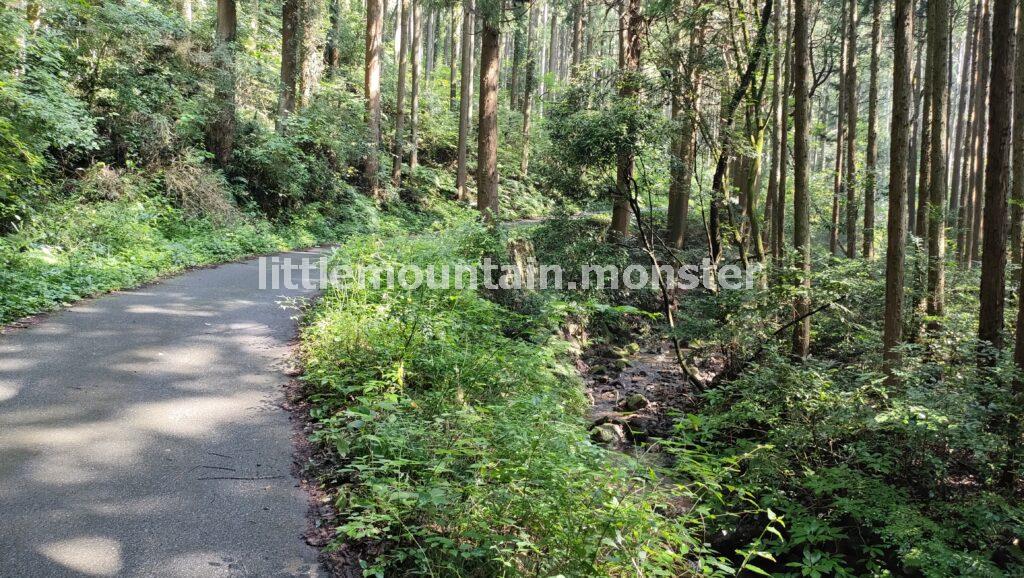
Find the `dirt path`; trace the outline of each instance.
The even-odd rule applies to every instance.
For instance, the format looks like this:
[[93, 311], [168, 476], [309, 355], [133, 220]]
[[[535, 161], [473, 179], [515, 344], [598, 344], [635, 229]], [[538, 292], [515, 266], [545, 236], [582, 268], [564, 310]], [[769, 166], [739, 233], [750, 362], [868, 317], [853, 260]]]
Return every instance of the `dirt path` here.
[[[302, 290], [259, 290], [257, 260], [190, 272], [151, 286], [89, 300], [0, 337], [0, 576], [320, 576], [316, 550], [303, 542], [308, 502], [293, 476], [293, 429], [282, 406], [286, 364], [296, 329], [292, 311], [280, 308], [281, 296], [299, 297]], [[315, 252], [289, 253], [292, 258], [317, 257]]]

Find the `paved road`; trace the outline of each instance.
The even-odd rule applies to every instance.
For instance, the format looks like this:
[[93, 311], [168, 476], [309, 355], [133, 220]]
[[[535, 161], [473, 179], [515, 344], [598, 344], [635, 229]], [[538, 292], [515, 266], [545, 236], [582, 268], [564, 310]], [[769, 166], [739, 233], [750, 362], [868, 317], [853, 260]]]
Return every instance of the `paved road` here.
[[[257, 260], [190, 272], [148, 287], [86, 301], [31, 326], [0, 336], [0, 577], [99, 576], [319, 576], [315, 550], [303, 542], [308, 500], [290, 473], [293, 461], [292, 430], [286, 411], [279, 407], [287, 378], [282, 371], [295, 330], [292, 312], [279, 307], [282, 295], [299, 296], [303, 291], [259, 290]], [[311, 252], [286, 254], [292, 258], [317, 257]]]

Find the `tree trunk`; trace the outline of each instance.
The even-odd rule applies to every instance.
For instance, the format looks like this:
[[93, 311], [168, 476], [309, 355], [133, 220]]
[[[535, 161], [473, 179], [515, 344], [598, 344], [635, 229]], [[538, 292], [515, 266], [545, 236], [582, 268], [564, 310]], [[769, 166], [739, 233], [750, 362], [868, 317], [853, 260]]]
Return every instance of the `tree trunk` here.
[[839, 83], [837, 99], [836, 132], [836, 142], [833, 181], [833, 193], [830, 228], [829, 247], [830, 254], [837, 255], [840, 250], [840, 204], [845, 192], [845, 180], [843, 174], [845, 168], [844, 161], [845, 146], [847, 142], [846, 131], [846, 119], [845, 108], [847, 103], [846, 94], [848, 77], [847, 70], [848, 62], [849, 38], [847, 34], [847, 22], [849, 14], [846, 9], [847, 1], [843, 0], [841, 21], [842, 35], [839, 74]]
[[857, 0], [848, 0], [847, 33], [849, 43], [847, 51], [847, 78], [845, 84], [846, 102], [845, 106], [847, 133], [845, 160], [846, 164], [845, 174], [846, 208], [846, 254], [848, 258], [855, 258], [857, 249], [857, 221], [858, 207], [856, 202], [857, 180], [856, 168], [857, 102], [858, 89], [856, 65], [857, 61], [856, 39], [857, 35]]
[[[424, 52], [421, 38], [423, 25], [421, 0], [412, 0], [413, 5], [412, 14], [412, 25], [410, 54], [412, 59], [411, 102], [410, 124], [411, 132], [410, 142], [411, 146], [409, 168], [411, 173], [418, 165], [418, 147], [419, 109], [421, 74]], [[428, 53], [432, 52], [428, 45]]]
[[525, 178], [528, 173], [532, 104], [535, 81], [536, 67], [535, 51], [536, 47], [535, 37], [537, 24], [538, 10], [535, 3], [531, 3], [529, 10], [529, 19], [526, 48], [524, 78], [524, 84], [522, 108], [523, 120], [522, 136], [523, 142], [521, 154], [520, 171], [521, 177]]
[[398, 55], [398, 62], [395, 122], [395, 135], [392, 152], [393, 163], [392, 168], [392, 184], [397, 189], [401, 186], [401, 171], [404, 154], [405, 108], [405, 98], [407, 77], [408, 59], [411, 44], [410, 39], [410, 23], [411, 17], [410, 0], [400, 0], [398, 9], [400, 45]]
[[496, 224], [499, 209], [497, 156], [498, 126], [497, 114], [500, 35], [497, 22], [493, 20], [495, 16], [484, 16], [482, 24], [482, 35], [480, 74], [480, 102], [479, 106], [477, 172], [478, 196], [477, 203], [478, 209], [489, 224]]
[[456, 74], [460, 48], [459, 37], [457, 30], [457, 18], [456, 5], [453, 4], [451, 8], [451, 15], [448, 33], [449, 37], [449, 51], [448, 55], [449, 77], [449, 110], [454, 111], [457, 106], [457, 79]]
[[468, 143], [470, 123], [470, 113], [472, 94], [472, 79], [474, 68], [473, 62], [474, 34], [474, 0], [464, 0], [463, 7], [461, 70], [459, 112], [459, 132], [457, 162], [457, 173], [456, 186], [459, 198], [466, 201], [469, 197], [468, 184]]
[[319, 83], [320, 74], [322, 69], [321, 54], [319, 47], [321, 40], [322, 0], [299, 0], [298, 53], [297, 64], [298, 68], [297, 77], [299, 85], [296, 95], [296, 106], [299, 110], [308, 106]]
[[380, 198], [381, 190], [378, 177], [379, 159], [379, 152], [381, 144], [381, 96], [380, 92], [383, 15], [382, 0], [366, 0], [365, 70], [364, 79], [364, 89], [367, 102], [367, 119], [369, 138], [369, 148], [365, 161], [365, 171], [369, 192], [374, 199]]
[[234, 56], [237, 32], [237, 17], [235, 0], [217, 0], [215, 46], [213, 54], [216, 70], [214, 93], [214, 100], [217, 104], [218, 110], [208, 130], [207, 137], [209, 149], [218, 165], [226, 169], [232, 157], [236, 126], [236, 81]]
[[1012, 125], [1012, 190], [1010, 252], [1014, 264], [1020, 264], [1022, 255], [1022, 219], [1024, 219], [1024, 164], [1024, 7], [1018, 7], [1017, 13], [1016, 46], [1016, 55], [1014, 79], [1014, 117]]
[[676, 71], [679, 78], [672, 95], [672, 117], [679, 125], [673, 134], [670, 190], [668, 211], [669, 245], [678, 249], [684, 246], [687, 234], [689, 201], [692, 184], [695, 158], [700, 85], [700, 62], [703, 56], [705, 21], [701, 21], [695, 25], [690, 38], [687, 55]]
[[793, 73], [792, 45], [793, 35], [792, 25], [793, 11], [791, 2], [787, 0], [785, 64], [783, 74], [781, 105], [781, 115], [779, 153], [780, 162], [779, 173], [779, 181], [776, 204], [777, 209], [774, 215], [773, 231], [775, 236], [775, 254], [780, 263], [785, 250], [785, 216], [787, 181], [788, 139], [788, 97], [791, 86], [791, 77]]
[[[811, 252], [809, 219], [810, 199], [810, 185], [808, 172], [810, 107], [810, 40], [808, 0], [794, 0], [793, 20], [794, 52], [794, 147], [794, 247], [797, 253], [795, 266], [800, 272], [799, 288], [794, 302], [794, 319], [801, 319], [794, 326], [792, 352], [795, 357], [806, 358], [809, 353], [810, 337], [810, 318]], [[896, 0], [903, 3], [909, 0]]]
[[983, 11], [981, 37], [978, 54], [979, 78], [976, 85], [977, 97], [975, 101], [976, 110], [975, 117], [976, 124], [974, 161], [973, 162], [971, 196], [973, 200], [971, 214], [965, 250], [966, 268], [972, 268], [975, 261], [979, 258], [981, 245], [983, 241], [981, 225], [984, 206], [984, 178], [986, 162], [985, 154], [987, 138], [989, 99], [989, 87], [992, 38], [992, 16], [990, 3], [986, 2]]
[[878, 84], [881, 34], [881, 0], [872, 0], [872, 21], [870, 61], [868, 128], [864, 185], [864, 234], [862, 256], [868, 260], [874, 259], [875, 195], [877, 179], [877, 150]]
[[961, 178], [965, 156], [965, 136], [966, 132], [968, 104], [971, 92], [972, 70], [976, 44], [975, 40], [976, 20], [981, 7], [979, 2], [970, 10], [964, 38], [964, 54], [961, 65], [959, 99], [956, 121], [955, 136], [952, 144], [953, 150], [953, 162], [949, 211], [949, 218], [955, 222], [960, 209]]
[[520, 104], [522, 83], [522, 70], [527, 50], [526, 29], [527, 12], [529, 8], [528, 4], [514, 3], [514, 20], [512, 40], [512, 57], [509, 84], [509, 109], [514, 110], [521, 110]]
[[719, 262], [722, 252], [721, 215], [725, 201], [726, 189], [726, 170], [733, 153], [731, 141], [728, 137], [734, 125], [736, 111], [754, 80], [755, 75], [767, 46], [767, 36], [772, 10], [773, 0], [766, 0], [760, 16], [757, 34], [746, 67], [734, 92], [729, 100], [724, 103], [720, 114], [719, 133], [722, 144], [712, 181], [711, 204], [709, 215], [709, 231], [711, 250], [710, 258], [713, 268]]
[[281, 91], [279, 96], [278, 117], [277, 127], [279, 132], [283, 132], [286, 125], [287, 118], [295, 111], [296, 103], [298, 40], [297, 30], [299, 17], [299, 5], [302, 0], [285, 0], [282, 6], [281, 27], [281, 60], [280, 71]]
[[945, 313], [944, 295], [945, 283], [945, 216], [947, 181], [947, 164], [948, 76], [950, 33], [948, 0], [929, 0], [927, 19], [928, 51], [927, 55], [929, 80], [927, 84], [930, 91], [931, 123], [929, 153], [932, 158], [929, 165], [928, 192], [929, 202], [927, 206], [928, 263], [927, 284], [928, 292], [927, 313], [933, 320], [931, 324], [933, 328], [938, 328], [938, 321]]
[[927, 207], [929, 196], [929, 180], [931, 175], [930, 168], [932, 157], [930, 150], [932, 143], [931, 135], [933, 115], [931, 82], [933, 76], [930, 71], [933, 64], [925, 55], [925, 74], [923, 78], [923, 95], [919, 166], [918, 171], [918, 182], [916, 192], [917, 199], [916, 220], [914, 230], [915, 235], [923, 239], [927, 237], [928, 218]]
[[[620, 81], [619, 100], [626, 102], [638, 98], [639, 88], [636, 75], [639, 70], [641, 45], [640, 35], [643, 22], [640, 12], [641, 0], [625, 0], [620, 2], [621, 18], [621, 36], [619, 64], [623, 77]], [[617, 155], [616, 176], [616, 186], [613, 198], [612, 220], [610, 230], [613, 236], [625, 237], [628, 233], [631, 214], [630, 201], [632, 190], [635, 158], [633, 150], [619, 150]]]
[[[1014, 43], [1015, 0], [994, 0], [992, 9], [993, 27], [992, 35], [993, 41], [991, 62], [990, 111], [988, 130], [987, 162], [985, 180], [984, 226], [980, 297], [979, 338], [996, 349], [1003, 349], [1004, 304], [1007, 228], [1007, 203], [1009, 190], [1011, 130], [1014, 72]], [[988, 365], [995, 364], [996, 358], [983, 352], [979, 360]]]
[[571, 77], [575, 77], [580, 64], [582, 62], [583, 34], [583, 17], [586, 4], [586, 0], [577, 0], [573, 6], [573, 19], [574, 17], [572, 32], [572, 53], [571, 66], [569, 72]]
[[913, 161], [909, 155], [910, 147], [909, 143], [913, 94], [911, 75], [911, 53], [913, 42], [913, 0], [896, 0], [893, 25], [894, 33], [893, 84], [892, 90], [893, 102], [890, 135], [891, 148], [889, 178], [889, 210], [887, 220], [888, 237], [887, 242], [885, 292], [885, 307], [883, 323], [883, 354], [885, 370], [889, 384], [895, 383], [895, 371], [900, 365], [901, 355], [897, 348], [901, 341], [903, 322], [905, 242], [907, 223], [904, 213], [906, 202], [909, 166]]
[[917, 202], [916, 188], [917, 182], [917, 164], [922, 120], [923, 90], [919, 90], [923, 86], [922, 65], [922, 51], [918, 50], [916, 56], [916, 64], [914, 70], [912, 85], [912, 103], [913, 107], [912, 126], [912, 133], [909, 146], [909, 155], [910, 163], [908, 173], [907, 191], [908, 219], [908, 233], [914, 233], [916, 228]]

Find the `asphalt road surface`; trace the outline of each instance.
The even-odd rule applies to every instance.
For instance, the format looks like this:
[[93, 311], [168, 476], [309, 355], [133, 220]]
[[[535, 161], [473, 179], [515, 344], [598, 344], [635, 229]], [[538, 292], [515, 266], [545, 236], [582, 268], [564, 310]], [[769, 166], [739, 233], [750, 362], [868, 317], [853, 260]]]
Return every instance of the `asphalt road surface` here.
[[[223, 576], [323, 576], [315, 550], [303, 542], [308, 501], [293, 475], [293, 432], [287, 412], [280, 407], [288, 378], [284, 372], [296, 328], [292, 311], [281, 307], [282, 298], [303, 296], [303, 290], [259, 290], [257, 260], [189, 272], [150, 286], [97, 298], [45, 317], [36, 324], [0, 335], [0, 577], [96, 576], [212, 577]], [[316, 257], [315, 251], [285, 254], [291, 258]]]

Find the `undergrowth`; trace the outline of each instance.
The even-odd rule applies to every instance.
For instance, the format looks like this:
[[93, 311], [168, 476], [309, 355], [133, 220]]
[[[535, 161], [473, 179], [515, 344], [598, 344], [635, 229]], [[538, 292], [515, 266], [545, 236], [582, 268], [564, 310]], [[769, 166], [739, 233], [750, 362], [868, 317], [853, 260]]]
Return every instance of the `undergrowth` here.
[[348, 233], [372, 225], [375, 212], [371, 205], [354, 194], [347, 212], [330, 211], [316, 205], [310, 205], [294, 214], [287, 222], [274, 223], [256, 215], [240, 215], [228, 221], [212, 216], [193, 216], [159, 195], [135, 194], [112, 200], [84, 202], [79, 198], [56, 202], [39, 211], [32, 222], [15, 233], [0, 237], [0, 323], [52, 309], [88, 296], [137, 285], [186, 268], [234, 260], [247, 256], [315, 245], [338, 240]]
[[[473, 288], [396, 290], [351, 284], [329, 290], [308, 317], [302, 341], [306, 386], [316, 430], [313, 440], [332, 453], [337, 465], [325, 476], [342, 517], [335, 544], [360, 553], [365, 575], [500, 576], [639, 576], [732, 575], [740, 565], [767, 554], [753, 547], [743, 561], [710, 552], [700, 518], [710, 512], [703, 504], [717, 502], [735, 491], [718, 477], [730, 475], [739, 459], [723, 462], [707, 455], [690, 459], [689, 485], [679, 484], [627, 456], [607, 450], [589, 441], [582, 384], [572, 364], [572, 346], [557, 330], [569, 314], [586, 315], [585, 306], [545, 297], [533, 302], [530, 314], [515, 312]], [[502, 244], [463, 211], [451, 211], [436, 224], [414, 236], [394, 229], [350, 240], [333, 256], [337, 263], [424, 267], [473, 263], [503, 250]], [[782, 523], [773, 516], [769, 526], [773, 532]]]

